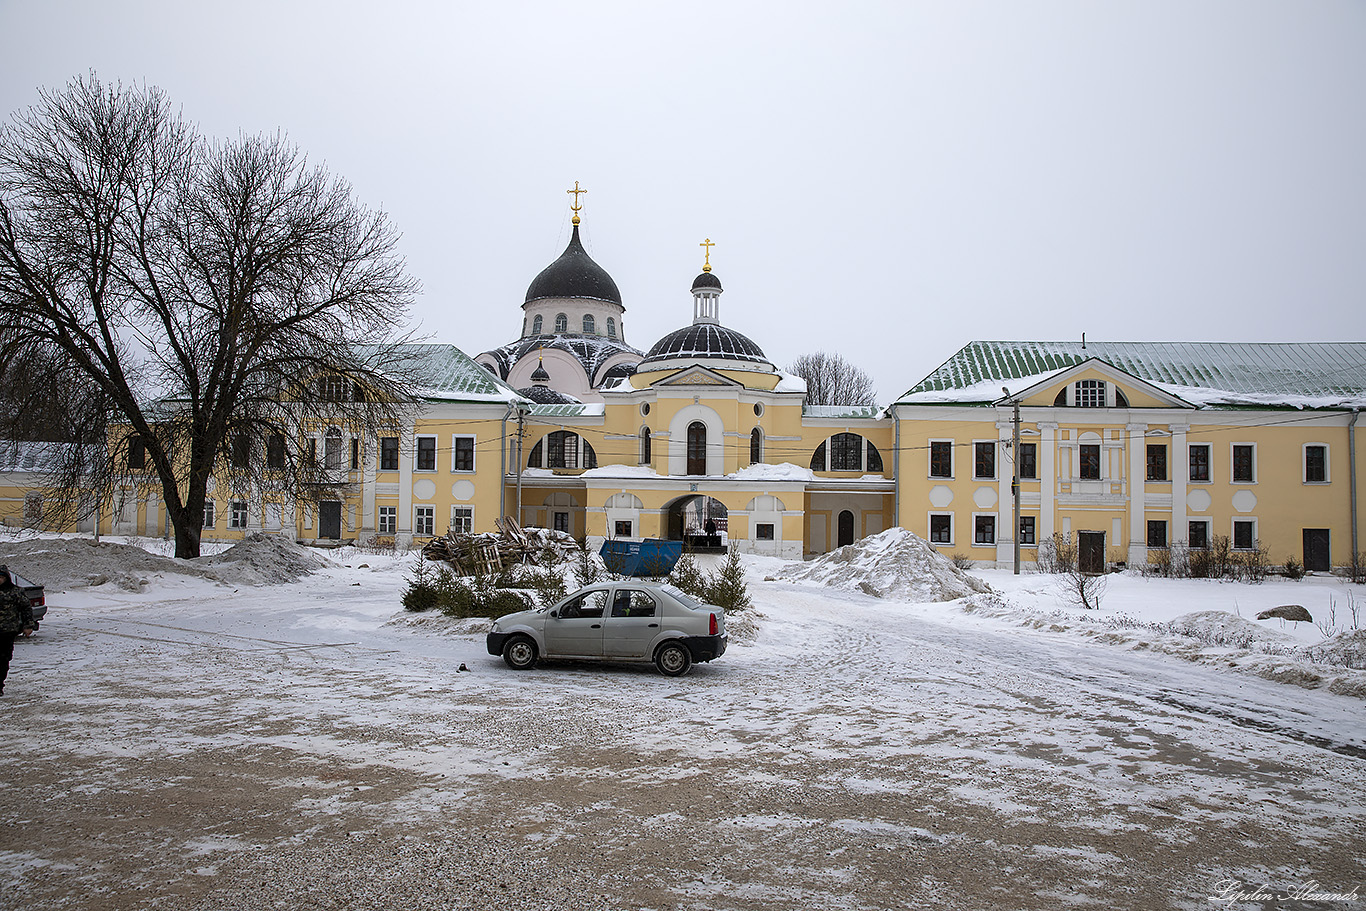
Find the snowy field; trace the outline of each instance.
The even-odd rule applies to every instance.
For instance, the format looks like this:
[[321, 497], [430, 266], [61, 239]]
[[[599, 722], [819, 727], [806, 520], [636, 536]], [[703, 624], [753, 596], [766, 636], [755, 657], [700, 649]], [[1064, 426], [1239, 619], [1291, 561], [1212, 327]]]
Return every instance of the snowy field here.
[[[517, 674], [486, 653], [478, 623], [402, 612], [397, 597], [414, 558], [339, 549], [293, 583], [316, 553], [258, 551], [237, 562], [176, 564], [82, 542], [0, 539], [0, 560], [49, 584], [49, 615], [33, 640], [20, 640], [3, 700], [0, 907], [92, 909], [415, 908], [889, 909], [894, 908], [1366, 908], [1366, 690], [1350, 632], [1366, 593], [1327, 576], [1254, 585], [1113, 575], [1098, 612], [1064, 606], [1054, 577], [978, 571], [992, 589], [952, 601], [916, 603], [800, 580], [778, 560], [746, 559], [756, 609], [735, 621], [731, 650], [677, 680], [642, 667], [557, 664]], [[1253, 621], [1260, 609], [1301, 603], [1316, 622]], [[855, 559], [838, 580], [883, 578]], [[1331, 604], [1339, 635], [1324, 647]]]

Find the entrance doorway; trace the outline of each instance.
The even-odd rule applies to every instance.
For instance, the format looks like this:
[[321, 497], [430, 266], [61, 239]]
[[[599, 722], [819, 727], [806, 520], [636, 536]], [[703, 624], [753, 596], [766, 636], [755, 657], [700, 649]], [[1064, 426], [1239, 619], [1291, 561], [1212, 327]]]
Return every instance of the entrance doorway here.
[[342, 503], [335, 501], [322, 501], [319, 505], [319, 538], [339, 540], [341, 536], [341, 523]]
[[838, 531], [837, 546], [853, 545], [855, 539], [854, 522], [854, 514], [849, 510], [844, 510], [839, 513], [838, 518]]
[[1330, 529], [1303, 529], [1303, 558], [1304, 566], [1307, 571], [1314, 571], [1327, 572], [1331, 570]]
[[704, 495], [684, 496], [667, 506], [667, 527], [669, 540], [682, 540], [690, 547], [696, 549], [713, 548], [719, 551], [722, 547], [723, 536], [728, 532], [728, 508], [720, 501]]
[[1104, 532], [1097, 532], [1079, 531], [1078, 536], [1078, 570], [1083, 573], [1094, 574], [1101, 574], [1105, 572], [1106, 563], [1105, 536]]

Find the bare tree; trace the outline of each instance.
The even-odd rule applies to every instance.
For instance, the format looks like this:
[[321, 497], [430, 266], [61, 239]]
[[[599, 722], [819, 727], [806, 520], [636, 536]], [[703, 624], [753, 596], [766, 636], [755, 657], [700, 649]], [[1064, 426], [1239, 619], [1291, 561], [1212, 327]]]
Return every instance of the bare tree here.
[[844, 359], [839, 355], [819, 351], [814, 353], [801, 355], [785, 369], [805, 380], [807, 385], [807, 401], [812, 404], [834, 405], [869, 406], [876, 404], [876, 394], [870, 377], [862, 370]]
[[79, 404], [60, 431], [72, 445], [48, 482], [55, 499], [71, 515], [134, 488], [158, 491], [175, 531], [177, 556], [197, 556], [209, 481], [255, 495], [306, 496], [334, 484], [337, 476], [308, 442], [324, 426], [359, 436], [399, 420], [416, 373], [392, 332], [402, 323], [417, 287], [394, 252], [397, 236], [384, 215], [356, 204], [348, 185], [313, 166], [279, 135], [210, 143], [174, 111], [159, 89], [102, 85], [94, 75], [46, 92], [0, 134], [0, 363], [23, 365], [33, 390], [51, 389]]

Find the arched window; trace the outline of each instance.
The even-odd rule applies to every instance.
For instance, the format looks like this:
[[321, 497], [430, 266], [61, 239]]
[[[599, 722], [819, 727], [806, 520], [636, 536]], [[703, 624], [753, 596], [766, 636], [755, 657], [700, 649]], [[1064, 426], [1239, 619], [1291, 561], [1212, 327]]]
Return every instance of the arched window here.
[[705, 424], [699, 421], [694, 421], [687, 427], [686, 458], [687, 465], [686, 470], [687, 475], [705, 475], [707, 471], [707, 430]]
[[606, 324], [607, 330], [607, 334], [609, 338], [616, 338], [616, 326], [614, 318], [609, 317]]
[[644, 465], [650, 465], [652, 460], [651, 447], [651, 433], [648, 427], [642, 427], [639, 433], [639, 464]]
[[579, 456], [579, 435], [569, 431], [555, 431], [547, 436], [547, 468], [577, 469], [580, 465]]
[[884, 470], [882, 458], [876, 447], [859, 434], [849, 432], [837, 433], [818, 446], [813, 454], [810, 464], [811, 469], [815, 471], [857, 471], [880, 472]]
[[763, 462], [763, 435], [760, 428], [756, 427], [752, 429], [750, 441], [750, 464], [758, 464]]
[[566, 333], [567, 331], [568, 322], [566, 314], [560, 312], [555, 319], [555, 332], [558, 334]]
[[532, 325], [532, 335], [538, 335], [542, 334], [543, 324], [543, 316], [538, 314], [533, 318]]
[[825, 442], [822, 442], [813, 453], [810, 465], [811, 470], [816, 471], [823, 471], [827, 470], [826, 457], [827, 446]]
[[595, 321], [593, 316], [585, 314], [583, 317], [582, 323], [583, 327], [583, 334], [588, 335], [595, 334]]

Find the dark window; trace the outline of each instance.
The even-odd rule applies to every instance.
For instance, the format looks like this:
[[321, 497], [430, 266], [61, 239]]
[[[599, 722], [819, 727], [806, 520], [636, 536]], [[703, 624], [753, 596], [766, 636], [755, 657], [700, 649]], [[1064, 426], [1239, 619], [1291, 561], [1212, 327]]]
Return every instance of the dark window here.
[[531, 450], [528, 458], [527, 467], [542, 467], [543, 455], [543, 446], [544, 440], [540, 440], [535, 444]]
[[651, 433], [649, 428], [642, 428], [640, 432], [640, 464], [644, 465], [648, 465], [652, 462], [651, 443]]
[[128, 437], [128, 449], [127, 464], [130, 469], [144, 469], [146, 465], [146, 451], [144, 442], [139, 435], [133, 434]]
[[870, 441], [867, 445], [867, 461], [866, 470], [870, 472], [880, 472], [884, 470], [882, 459], [878, 450]]
[[[565, 619], [588, 618], [599, 618], [603, 616], [607, 601], [608, 592], [604, 590], [589, 591], [567, 603], [560, 609], [560, 617]], [[556, 516], [563, 515], [567, 517], [568, 513], [557, 513]]]
[[614, 533], [616, 537], [632, 537], [632, 521], [628, 520], [619, 520], [615, 522]]
[[1234, 520], [1233, 525], [1233, 546], [1237, 549], [1251, 550], [1255, 545], [1255, 521], [1247, 520]]
[[1080, 459], [1079, 478], [1085, 480], [1099, 480], [1101, 476], [1101, 447], [1097, 444], [1084, 444], [1079, 447], [1080, 451]]
[[342, 440], [340, 430], [333, 428], [327, 431], [324, 442], [324, 452], [326, 468], [333, 471], [342, 469]]
[[576, 433], [567, 431], [555, 431], [547, 437], [547, 451], [548, 461], [547, 468], [575, 469], [579, 468], [579, 438]]
[[306, 463], [309, 467], [317, 464], [317, 438], [310, 437], [307, 441], [307, 447], [305, 455]]
[[599, 467], [594, 448], [585, 440], [582, 445], [583, 447], [583, 467], [586, 469], [593, 469]]
[[1030, 516], [1020, 516], [1020, 543], [1023, 545], [1036, 545], [1036, 517]]
[[1198, 520], [1188, 522], [1188, 544], [1191, 549], [1201, 550], [1209, 548], [1208, 521]]
[[756, 540], [766, 540], [770, 541], [775, 539], [775, 525], [772, 523], [758, 523], [756, 526]]
[[397, 471], [399, 467], [399, 439], [395, 437], [382, 437], [380, 441], [380, 460], [379, 471]]
[[831, 460], [830, 471], [860, 471], [863, 467], [863, 448], [864, 438], [860, 435], [846, 432], [833, 435], [830, 440], [830, 448]]
[[823, 441], [816, 449], [813, 454], [810, 464], [811, 471], [822, 471], [826, 470], [826, 456], [827, 444]]
[[704, 423], [696, 421], [689, 424], [686, 434], [686, 475], [705, 475], [707, 471], [707, 430]]
[[1146, 449], [1146, 481], [1169, 481], [1167, 461], [1167, 446], [1163, 444], [1147, 444]]
[[532, 327], [532, 335], [539, 335], [542, 333], [543, 323], [543, 318], [541, 315], [537, 315], [533, 318]]
[[1305, 481], [1311, 483], [1327, 481], [1327, 450], [1325, 445], [1307, 445], [1305, 449]]
[[421, 536], [435, 536], [435, 506], [418, 506], [415, 511], [415, 517], [414, 534]]
[[978, 545], [989, 545], [995, 543], [995, 527], [996, 517], [992, 515], [979, 515], [974, 518], [974, 542]]
[[1019, 450], [1019, 478], [1024, 479], [1038, 479], [1037, 460], [1037, 443], [1021, 443]]
[[614, 319], [609, 317], [606, 322], [607, 328], [607, 333], [609, 338], [616, 338], [616, 328]]
[[996, 444], [992, 442], [976, 442], [974, 446], [974, 477], [980, 479], [991, 479], [996, 477]]
[[948, 544], [952, 543], [952, 516], [943, 514], [930, 515], [930, 541], [933, 543]]
[[936, 478], [952, 478], [952, 441], [931, 441], [930, 446], [930, 465], [929, 476]]
[[1057, 394], [1053, 403], [1055, 407], [1063, 407], [1067, 405], [1067, 395], [1069, 387], [1064, 386]]
[[555, 512], [553, 515], [553, 530], [569, 533], [569, 513], [565, 512]]
[[763, 440], [762, 431], [756, 427], [752, 429], [750, 441], [750, 464], [760, 464], [763, 460]]
[[454, 441], [454, 459], [453, 466], [455, 471], [473, 471], [475, 466], [475, 438], [471, 436], [457, 436]]
[[1235, 444], [1232, 448], [1232, 478], [1235, 483], [1251, 483], [1255, 481], [1254, 464], [1254, 447], [1249, 444]]
[[233, 467], [246, 468], [250, 462], [250, 439], [245, 435], [237, 435], [233, 440], [231, 456]]
[[360, 456], [359, 443], [359, 439], [353, 437], [350, 442], [350, 470], [354, 471], [359, 469]]
[[273, 469], [284, 469], [286, 464], [285, 437], [281, 434], [272, 434], [267, 437], [266, 444], [266, 459], [267, 467]]
[[339, 376], [328, 376], [319, 378], [320, 394], [324, 401], [333, 402], [341, 402], [345, 400], [346, 394], [346, 382], [344, 378]]
[[1168, 546], [1167, 531], [1167, 521], [1163, 520], [1149, 520], [1147, 523], [1147, 546], [1153, 548], [1164, 548]]
[[423, 471], [436, 470], [436, 436], [419, 436], [417, 440], [417, 456], [415, 469]]
[[562, 313], [556, 316], [555, 321], [555, 332], [558, 334], [566, 333], [567, 331], [568, 320], [566, 315]]
[[229, 527], [236, 529], [246, 528], [248, 523], [248, 507], [246, 502], [242, 501], [234, 501], [231, 503], [230, 520]]
[[1208, 444], [1196, 444], [1189, 446], [1190, 480], [1194, 482], [1210, 482], [1210, 448]]

